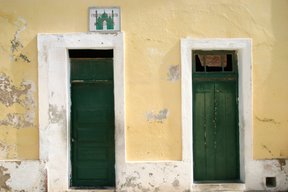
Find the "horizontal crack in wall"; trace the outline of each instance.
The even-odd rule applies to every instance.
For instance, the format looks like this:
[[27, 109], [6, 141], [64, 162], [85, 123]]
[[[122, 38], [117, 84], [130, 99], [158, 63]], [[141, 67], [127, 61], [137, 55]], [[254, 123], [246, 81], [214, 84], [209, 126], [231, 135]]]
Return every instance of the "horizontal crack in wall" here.
[[280, 122], [278, 122], [271, 118], [272, 119], [268, 118], [260, 118], [256, 116], [256, 119], [261, 122], [268, 123], [276, 124], [280, 124]]

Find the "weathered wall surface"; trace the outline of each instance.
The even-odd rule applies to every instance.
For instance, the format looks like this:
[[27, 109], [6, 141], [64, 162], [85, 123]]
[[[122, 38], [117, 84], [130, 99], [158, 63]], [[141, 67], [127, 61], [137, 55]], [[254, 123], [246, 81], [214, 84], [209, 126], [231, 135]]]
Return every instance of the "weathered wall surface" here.
[[36, 34], [40, 32], [87, 32], [87, 7], [92, 6], [120, 6], [122, 14], [122, 29], [126, 34], [126, 90], [127, 112], [127, 159], [132, 160], [181, 160], [180, 83], [179, 78], [180, 62], [179, 39], [188, 36], [196, 38], [239, 37], [253, 38], [253, 59], [254, 121], [254, 140], [253, 151], [255, 159], [284, 158], [288, 157], [287, 129], [288, 121], [286, 116], [288, 108], [287, 99], [288, 91], [286, 87], [287, 77], [286, 73], [287, 69], [286, 61], [288, 38], [287, 30], [288, 24], [282, 20], [287, 17], [287, 0], [281, 0], [276, 1], [268, 0], [263, 1], [257, 0], [252, 2], [247, 0], [235, 1], [189, 1], [185, 0], [177, 1], [127, 1], [116, 2], [112, 0], [104, 1], [48, 1], [8, 1], [0, 0], [0, 20], [1, 32], [0, 37], [1, 69], [0, 79], [1, 83], [0, 118], [0, 154], [2, 159], [38, 159], [37, 95], [37, 65]]
[[[253, 116], [254, 120], [253, 131], [253, 147], [253, 155], [254, 159], [277, 159], [288, 158], [288, 118], [288, 91], [287, 84], [288, 80], [287, 71], [288, 24], [285, 20], [288, 16], [288, 0], [282, 0], [217, 0], [213, 1], [207, 0], [198, 1], [194, 0], [160, 0], [154, 1], [127, 0], [117, 1], [113, 0], [81, 1], [77, 0], [47, 1], [21, 0], [10, 1], [0, 0], [0, 145], [0, 160], [12, 159], [16, 160], [39, 159], [37, 77], [37, 60], [36, 37], [37, 33], [53, 33], [86, 32], [88, 27], [87, 10], [90, 6], [121, 6], [122, 28], [125, 32], [126, 102], [126, 128], [127, 160], [135, 161], [182, 160], [181, 133], [180, 46], [180, 39], [189, 36], [195, 38], [231, 38], [244, 37], [253, 39]], [[268, 171], [269, 175], [281, 173], [281, 178], [287, 175], [285, 167], [280, 163], [280, 169], [276, 160], [269, 164], [258, 164]], [[0, 168], [0, 172], [3, 176], [0, 185], [4, 189], [10, 187], [6, 183], [13, 180], [6, 173], [16, 169], [12, 163], [10, 168], [4, 167]], [[50, 113], [51, 117], [57, 116], [57, 113]], [[52, 105], [50, 111], [55, 111]], [[170, 183], [175, 182], [171, 178]]]
[[0, 97], [0, 159], [38, 159], [38, 129], [37, 116], [38, 112], [37, 105], [37, 61], [36, 44], [34, 33], [27, 28], [28, 24], [26, 19], [20, 15], [16, 15], [14, 11], [7, 11], [3, 10], [2, 2], [0, 2], [1, 6], [0, 15], [0, 27], [1, 27], [0, 42]]

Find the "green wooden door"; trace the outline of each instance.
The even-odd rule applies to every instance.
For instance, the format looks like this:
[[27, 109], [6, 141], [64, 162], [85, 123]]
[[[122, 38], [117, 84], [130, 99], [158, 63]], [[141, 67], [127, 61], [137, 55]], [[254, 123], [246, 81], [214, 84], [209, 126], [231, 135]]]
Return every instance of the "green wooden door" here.
[[109, 58], [110, 59], [71, 59], [71, 99], [72, 103], [71, 112], [71, 152], [72, 174], [71, 183], [73, 187], [94, 187], [96, 188], [115, 185], [115, 172], [114, 168], [115, 160], [114, 129], [114, 112], [113, 59]]
[[[217, 69], [217, 64], [209, 64], [216, 69], [205, 69], [201, 71], [194, 70], [193, 87], [193, 144], [194, 180], [200, 182], [234, 182], [239, 180], [239, 165], [238, 112], [238, 91], [237, 68], [233, 62], [237, 61], [232, 58], [235, 57], [235, 53], [231, 53], [230, 63], [232, 66], [229, 71], [224, 71], [224, 68], [218, 60], [219, 66], [223, 69]], [[216, 55], [221, 54], [227, 55], [221, 52], [211, 53], [202, 52], [198, 53], [197, 54], [210, 55], [207, 62], [213, 61], [213, 59], [217, 62], [212, 53]], [[228, 62], [226, 58], [224, 62]], [[205, 61], [201, 58], [203, 63]]]

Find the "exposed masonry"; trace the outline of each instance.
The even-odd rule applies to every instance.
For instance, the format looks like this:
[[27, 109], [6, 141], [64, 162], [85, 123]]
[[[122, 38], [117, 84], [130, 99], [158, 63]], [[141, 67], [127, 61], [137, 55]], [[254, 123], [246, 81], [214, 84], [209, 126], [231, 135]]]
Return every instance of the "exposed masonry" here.
[[166, 109], [161, 110], [157, 113], [152, 112], [148, 112], [146, 115], [147, 121], [152, 122], [163, 123], [163, 121], [167, 119], [168, 111], [168, 109], [164, 108]]
[[178, 80], [179, 80], [180, 76], [180, 66], [178, 65], [173, 65], [169, 67], [169, 72], [167, 74], [169, 82], [170, 81], [174, 82]]
[[22, 81], [20, 85], [21, 86], [18, 86], [14, 85], [11, 79], [4, 73], [0, 73], [0, 103], [1, 103], [8, 108], [15, 104], [19, 104], [20, 105], [25, 109], [25, 113], [9, 113], [2, 119], [0, 119], [0, 126], [11, 126], [15, 128], [19, 128], [30, 127], [34, 126], [35, 116], [34, 108], [35, 108], [34, 98], [33, 94], [35, 90], [34, 82], [30, 81]]

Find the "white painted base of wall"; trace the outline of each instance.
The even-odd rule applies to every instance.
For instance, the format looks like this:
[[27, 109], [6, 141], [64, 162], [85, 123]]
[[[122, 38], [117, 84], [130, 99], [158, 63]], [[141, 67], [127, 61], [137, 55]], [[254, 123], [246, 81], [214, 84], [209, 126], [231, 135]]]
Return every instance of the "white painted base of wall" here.
[[[149, 162], [135, 163], [127, 163], [125, 168], [124, 166], [122, 170], [126, 169], [123, 173], [117, 173], [120, 177], [115, 190], [113, 189], [101, 190], [91, 189], [87, 190], [73, 189], [67, 189], [66, 192], [151, 192], [179, 192], [202, 191], [278, 191], [288, 191], [288, 160], [284, 161], [272, 160], [255, 160], [251, 166], [252, 167], [248, 175], [250, 176], [246, 180], [245, 184], [194, 184], [190, 187], [185, 186], [183, 182], [186, 172], [180, 164], [180, 162], [163, 162], [153, 163]], [[49, 173], [46, 162], [34, 161], [0, 161], [0, 191], [27, 192], [47, 192], [47, 177]], [[268, 177], [276, 177], [276, 187], [266, 187], [265, 178]], [[61, 192], [63, 191], [49, 190], [55, 192]]]

